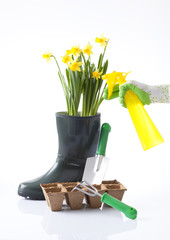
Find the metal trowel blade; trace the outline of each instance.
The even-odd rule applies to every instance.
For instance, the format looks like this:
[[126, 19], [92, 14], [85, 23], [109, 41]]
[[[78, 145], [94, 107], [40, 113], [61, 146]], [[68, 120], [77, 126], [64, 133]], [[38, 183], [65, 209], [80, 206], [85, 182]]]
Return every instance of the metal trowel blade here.
[[82, 180], [87, 182], [91, 184], [101, 184], [102, 180], [104, 179], [105, 173], [107, 169], [109, 161], [109, 158], [106, 157], [102, 155], [97, 155], [94, 157], [87, 158], [86, 162], [83, 176]]

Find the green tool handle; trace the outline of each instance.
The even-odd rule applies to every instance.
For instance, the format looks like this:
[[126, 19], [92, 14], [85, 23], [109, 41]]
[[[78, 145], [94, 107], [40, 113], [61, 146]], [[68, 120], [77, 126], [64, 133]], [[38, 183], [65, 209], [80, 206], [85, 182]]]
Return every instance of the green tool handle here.
[[105, 156], [106, 147], [109, 133], [111, 131], [111, 127], [108, 123], [104, 123], [101, 128], [100, 138], [99, 140], [98, 149], [96, 154], [98, 155], [102, 155]]
[[105, 203], [110, 206], [124, 213], [126, 217], [127, 217], [131, 219], [135, 219], [137, 216], [137, 211], [136, 209], [131, 207], [127, 205], [115, 198], [106, 193], [104, 193], [101, 198], [101, 202]]

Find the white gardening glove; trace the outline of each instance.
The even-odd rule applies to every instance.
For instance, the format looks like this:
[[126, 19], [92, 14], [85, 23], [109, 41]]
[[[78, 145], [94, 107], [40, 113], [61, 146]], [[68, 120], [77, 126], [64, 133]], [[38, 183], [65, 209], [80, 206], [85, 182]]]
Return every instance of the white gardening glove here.
[[128, 81], [128, 82], [123, 84], [119, 86], [119, 91], [120, 103], [125, 107], [126, 107], [125, 100], [124, 102], [124, 97], [126, 93], [128, 90], [132, 90], [139, 98], [143, 104], [158, 103], [170, 103], [170, 85], [158, 85], [152, 86], [148, 85], [135, 81]]

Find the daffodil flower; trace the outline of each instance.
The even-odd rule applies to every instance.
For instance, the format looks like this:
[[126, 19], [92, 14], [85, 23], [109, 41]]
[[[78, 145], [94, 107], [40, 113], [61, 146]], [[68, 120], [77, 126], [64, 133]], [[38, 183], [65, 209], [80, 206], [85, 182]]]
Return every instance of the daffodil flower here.
[[80, 46], [76, 46], [72, 47], [72, 49], [73, 55], [78, 56], [79, 56], [82, 51], [83, 50], [78, 47]]
[[96, 78], [96, 80], [100, 79], [101, 76], [103, 72], [99, 72], [99, 69], [96, 70], [98, 71], [94, 71], [92, 77], [92, 78]]
[[72, 49], [68, 50], [66, 50], [66, 54], [68, 55], [72, 54]]
[[110, 99], [110, 97], [111, 97], [114, 86], [116, 84], [117, 80], [117, 75], [114, 73], [116, 73], [114, 70], [114, 72], [107, 74], [103, 75], [102, 78], [104, 81], [105, 79], [108, 85], [108, 99]]
[[62, 61], [66, 64], [68, 65], [72, 60], [72, 59], [67, 53], [63, 56], [62, 57]]
[[80, 72], [81, 71], [80, 66], [84, 63], [80, 62], [77, 62], [77, 58], [75, 62], [73, 59], [70, 65], [69, 63], [69, 66], [72, 71], [76, 71], [76, 70]]
[[109, 100], [112, 94], [113, 89], [116, 83], [118, 82], [119, 84], [123, 84], [125, 81], [125, 79], [127, 75], [129, 72], [128, 73], [120, 72], [113, 71], [112, 73], [106, 74], [102, 76], [102, 78], [104, 81], [105, 79], [108, 85], [108, 98]]
[[49, 51], [47, 52], [44, 54], [43, 55], [43, 59], [44, 57], [47, 61], [48, 63], [51, 59], [52, 53], [49, 53]]
[[92, 54], [94, 53], [91, 51], [91, 50], [93, 46], [92, 45], [91, 46], [89, 42], [85, 47], [83, 51], [83, 52], [89, 56]]
[[104, 37], [104, 34], [103, 34], [99, 37], [100, 38], [96, 37], [95, 42], [100, 43], [100, 44], [102, 47], [107, 45], [108, 42], [108, 38]]
[[79, 56], [82, 51], [83, 50], [78, 47], [80, 46], [76, 46], [72, 47], [70, 50], [66, 50], [66, 51], [68, 55], [73, 54], [75, 56]]

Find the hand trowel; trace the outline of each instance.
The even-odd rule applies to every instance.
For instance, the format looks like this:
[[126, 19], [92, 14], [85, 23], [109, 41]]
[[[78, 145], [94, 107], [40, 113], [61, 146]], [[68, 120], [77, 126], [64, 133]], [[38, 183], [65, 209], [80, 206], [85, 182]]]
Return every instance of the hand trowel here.
[[111, 128], [109, 124], [108, 123], [104, 123], [101, 128], [101, 130], [98, 147], [97, 151], [96, 156], [87, 158], [83, 175], [82, 181], [85, 181], [90, 184], [101, 184], [101, 183], [103, 179], [108, 165], [109, 160], [106, 156], [105, 158], [106, 147], [109, 133], [111, 130]]

